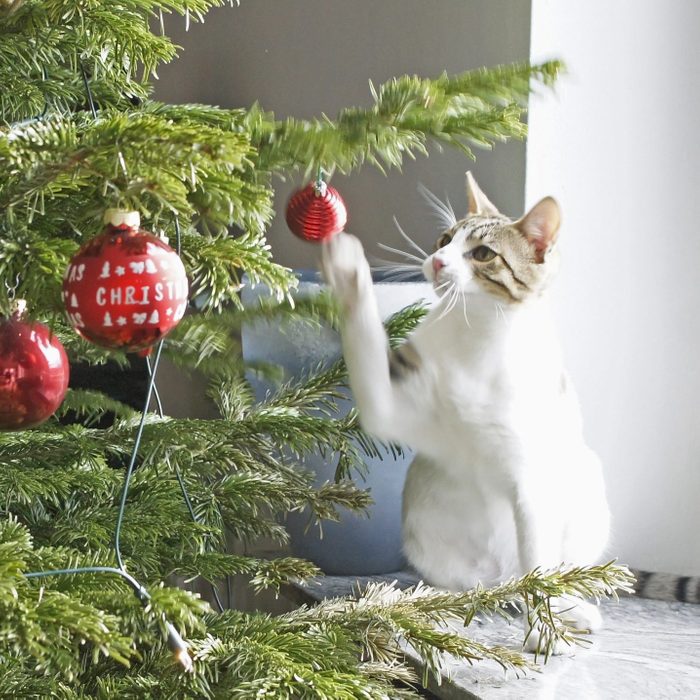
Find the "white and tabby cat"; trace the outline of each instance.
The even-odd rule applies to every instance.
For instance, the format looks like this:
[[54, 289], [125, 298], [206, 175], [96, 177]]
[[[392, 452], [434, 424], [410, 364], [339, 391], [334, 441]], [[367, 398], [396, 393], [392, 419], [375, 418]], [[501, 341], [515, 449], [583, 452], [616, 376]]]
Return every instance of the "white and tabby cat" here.
[[[343, 307], [342, 342], [352, 388], [364, 428], [379, 438], [406, 443], [418, 452], [408, 473], [403, 496], [403, 545], [409, 561], [430, 584], [451, 589], [469, 589], [479, 582], [489, 586], [539, 567], [555, 567], [563, 562], [581, 565], [595, 562], [603, 553], [609, 534], [609, 515], [599, 460], [583, 441], [578, 401], [565, 371], [549, 307], [547, 289], [557, 266], [556, 242], [560, 219], [557, 202], [545, 197], [521, 219], [515, 222], [500, 214], [467, 173], [469, 213], [438, 238], [437, 250], [422, 263], [423, 272], [442, 298], [404, 345], [390, 353], [373, 292], [370, 269], [358, 238], [342, 233], [324, 247], [322, 264], [325, 278]], [[600, 626], [600, 614], [593, 604], [561, 602], [568, 616], [582, 630]], [[530, 636], [531, 646], [537, 645], [537, 634]]]

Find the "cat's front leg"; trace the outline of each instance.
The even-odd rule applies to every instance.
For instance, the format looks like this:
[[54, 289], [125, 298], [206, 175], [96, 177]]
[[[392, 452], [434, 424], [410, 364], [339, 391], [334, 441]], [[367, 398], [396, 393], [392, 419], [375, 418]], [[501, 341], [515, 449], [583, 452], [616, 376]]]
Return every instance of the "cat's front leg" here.
[[350, 384], [364, 429], [378, 437], [391, 440], [404, 438], [397, 431], [395, 400], [389, 369], [388, 342], [373, 290], [371, 272], [360, 241], [352, 235], [340, 233], [322, 247], [322, 270], [325, 279], [340, 303], [342, 311], [341, 335], [344, 355], [348, 369]]
[[[521, 572], [525, 574], [537, 568], [544, 570], [554, 569], [565, 563], [562, 556], [563, 520], [560, 512], [549, 503], [546, 495], [540, 494], [541, 484], [529, 482], [530, 488], [526, 488], [524, 481], [515, 488], [514, 515]], [[584, 633], [595, 631], [602, 626], [601, 615], [596, 605], [572, 596], [555, 596], [550, 599], [549, 603], [553, 611], [559, 614], [563, 622], [572, 630]], [[530, 652], [545, 653], [544, 634], [536, 621], [525, 618], [524, 622], [527, 635], [525, 649]], [[556, 655], [576, 652], [575, 648], [559, 640], [550, 648], [549, 652]]]

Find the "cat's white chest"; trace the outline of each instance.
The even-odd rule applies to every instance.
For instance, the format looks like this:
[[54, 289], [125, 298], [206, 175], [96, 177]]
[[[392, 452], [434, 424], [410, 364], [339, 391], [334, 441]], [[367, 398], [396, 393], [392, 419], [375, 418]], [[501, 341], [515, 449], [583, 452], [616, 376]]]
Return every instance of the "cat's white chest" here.
[[419, 449], [435, 456], [467, 454], [475, 461], [491, 460], [500, 468], [508, 468], [509, 460], [522, 461], [524, 453], [541, 450], [552, 428], [568, 419], [564, 406], [565, 400], [560, 391], [562, 371], [559, 349], [550, 326], [538, 311], [526, 319], [494, 319], [495, 327], [474, 324], [472, 328], [446, 326], [416, 337], [416, 345], [424, 360], [427, 379], [421, 387], [426, 412], [425, 419], [432, 427], [433, 441], [427, 440]]

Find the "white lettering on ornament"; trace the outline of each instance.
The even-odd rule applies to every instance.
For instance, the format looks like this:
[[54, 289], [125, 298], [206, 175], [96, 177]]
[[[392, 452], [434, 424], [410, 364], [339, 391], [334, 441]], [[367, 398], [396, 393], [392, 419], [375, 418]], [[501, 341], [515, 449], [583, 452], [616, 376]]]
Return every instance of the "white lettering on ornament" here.
[[174, 316], [174, 320], [179, 321], [184, 315], [186, 309], [187, 303], [183, 303], [178, 306]]
[[[132, 306], [142, 306], [165, 300], [170, 301], [184, 301], [186, 305], [187, 295], [187, 284], [186, 280], [181, 283], [167, 282], [158, 282], [153, 285], [145, 285], [137, 287], [133, 285], [121, 287], [98, 287], [95, 294], [95, 303], [99, 306], [113, 306], [117, 305]], [[77, 308], [78, 302], [74, 294], [71, 300], [71, 305]]]
[[82, 328], [86, 326], [83, 320], [80, 312], [76, 312], [74, 313], [70, 313], [68, 314], [72, 324], [76, 328]]
[[85, 264], [80, 263], [82, 264], [69, 266], [69, 270], [68, 277], [69, 282], [78, 281], [82, 281], [84, 274], [85, 268]]

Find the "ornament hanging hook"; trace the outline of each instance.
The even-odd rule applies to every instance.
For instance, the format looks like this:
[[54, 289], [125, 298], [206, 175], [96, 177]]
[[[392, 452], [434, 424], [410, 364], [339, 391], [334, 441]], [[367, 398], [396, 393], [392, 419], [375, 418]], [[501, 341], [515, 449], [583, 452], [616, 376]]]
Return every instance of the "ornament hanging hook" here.
[[7, 291], [8, 301], [13, 302], [16, 297], [16, 293], [19, 286], [20, 280], [20, 274], [18, 273], [15, 278], [15, 281], [13, 285], [11, 285], [6, 281], [4, 282]]
[[316, 186], [319, 187], [324, 183], [324, 179], [327, 174], [321, 165], [317, 166], [317, 171], [315, 181]]
[[317, 173], [316, 178], [314, 184], [314, 188], [316, 195], [321, 197], [325, 196], [327, 189], [327, 184], [324, 179], [324, 177], [327, 173], [320, 164], [317, 169]]

